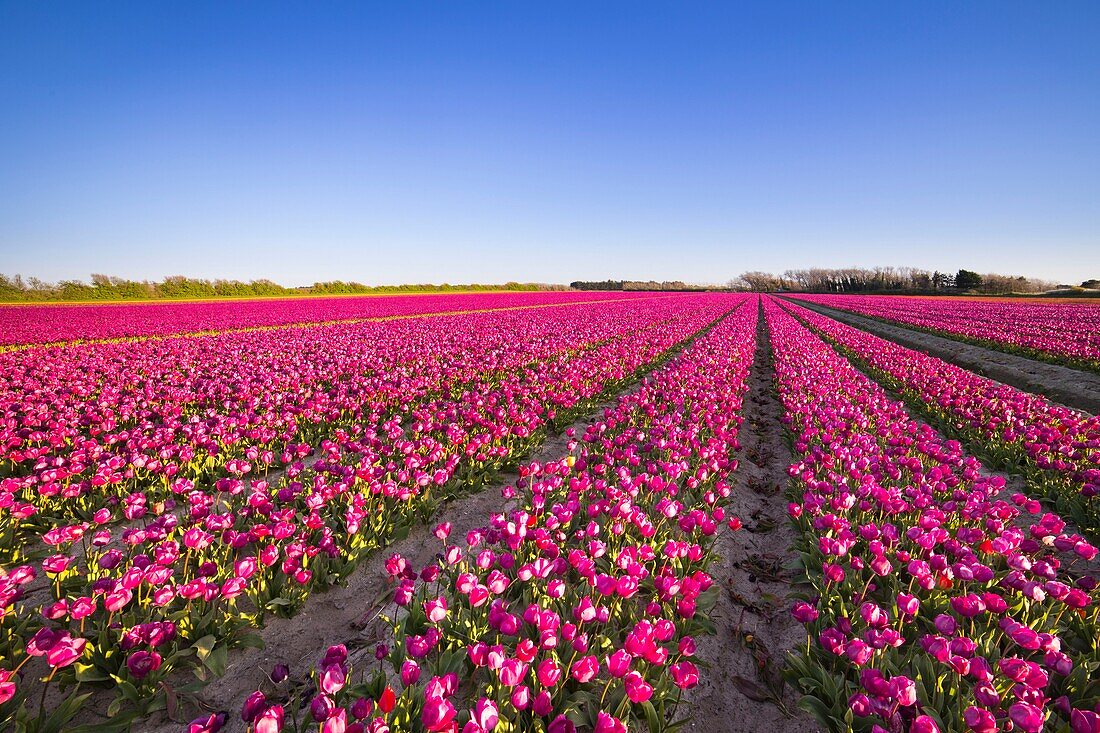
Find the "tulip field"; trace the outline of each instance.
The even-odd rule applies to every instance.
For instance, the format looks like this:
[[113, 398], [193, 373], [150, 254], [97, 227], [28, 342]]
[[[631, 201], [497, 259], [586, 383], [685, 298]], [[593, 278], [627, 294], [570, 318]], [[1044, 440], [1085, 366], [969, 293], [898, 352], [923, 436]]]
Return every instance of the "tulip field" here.
[[1100, 639], [1094, 559], [1098, 551], [1054, 513], [1043, 511], [1039, 501], [1017, 492], [1006, 497], [1004, 478], [986, 475], [980, 462], [908, 415], [903, 407], [774, 301], [765, 306], [777, 359], [777, 383], [800, 459], [789, 468], [796, 497], [788, 509], [804, 535], [801, 556], [814, 592], [792, 610], [811, 632], [794, 665], [809, 708], [836, 728], [870, 729], [875, 724], [907, 730], [1038, 731], [1072, 724], [1074, 730], [1094, 730], [1100, 720], [1094, 709], [1100, 696]]
[[920, 407], [954, 432], [980, 445], [997, 464], [1022, 466], [1029, 470], [1035, 487], [1039, 487], [1084, 530], [1094, 534], [1100, 527], [1100, 506], [1094, 499], [1100, 492], [1100, 419], [1050, 402], [1038, 395], [1028, 393], [977, 375], [942, 360], [896, 344], [799, 307], [787, 305], [792, 312], [882, 378], [883, 382], [910, 395]]
[[972, 298], [836, 295], [797, 295], [798, 299], [877, 318], [977, 343], [998, 349], [1100, 372], [1100, 310], [1095, 303], [1045, 301], [1039, 302], [1032, 300], [1018, 302]]
[[636, 298], [636, 294], [600, 292], [525, 292], [521, 293], [477, 293], [414, 296], [372, 296], [230, 301], [213, 301], [202, 303], [162, 303], [79, 305], [0, 305], [0, 347], [151, 336], [167, 336], [184, 333], [218, 332], [227, 330], [387, 318], [435, 313], [466, 312], [482, 309], [500, 309]]
[[[772, 702], [750, 692], [747, 705], [779, 705], [793, 729], [882, 732], [1100, 731], [1100, 508], [1100, 420], [846, 325], [783, 298], [759, 294], [558, 292], [0, 308], [0, 730], [37, 733], [145, 730], [356, 733], [414, 732], [673, 733], [698, 725], [719, 730], [757, 730], [751, 718], [699, 719], [705, 680], [745, 649], [743, 624], [716, 623], [717, 609], [752, 592], [734, 585], [727, 568], [745, 560], [720, 551], [723, 533], [770, 530], [736, 511], [738, 492], [753, 490], [741, 474], [748, 405], [773, 400], [787, 440], [778, 474], [789, 479], [769, 497], [797, 540], [776, 548], [790, 592], [777, 601], [799, 641], [771, 652], [784, 677]], [[948, 300], [813, 296], [812, 301], [1079, 363], [1100, 360], [1100, 306], [986, 302], [963, 318]], [[305, 659], [280, 657], [279, 623], [316, 614], [331, 589], [367, 573], [384, 585], [384, 601], [362, 597], [363, 630], [337, 629]], [[246, 674], [237, 661], [260, 646], [275, 662], [216, 705], [204, 693], [214, 680]], [[410, 535], [431, 548], [425, 563], [393, 550]], [[459, 529], [452, 513], [477, 496], [487, 508]], [[743, 600], [736, 613], [764, 626], [771, 618]], [[702, 638], [717, 638], [722, 655], [702, 653]]]

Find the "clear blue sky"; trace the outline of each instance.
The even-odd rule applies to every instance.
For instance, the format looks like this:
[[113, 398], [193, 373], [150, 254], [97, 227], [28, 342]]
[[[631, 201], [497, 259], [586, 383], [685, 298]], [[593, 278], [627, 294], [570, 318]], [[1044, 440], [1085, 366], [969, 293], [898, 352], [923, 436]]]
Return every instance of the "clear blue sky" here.
[[903, 265], [1029, 274], [1067, 281], [1100, 275], [1100, 3], [817, 3], [811, 4], [467, 3], [61, 3], [0, 1], [0, 271], [56, 280], [101, 272], [139, 278], [178, 274], [207, 277], [271, 278], [291, 285], [341, 277], [370, 283], [546, 281], [612, 277], [724, 281], [745, 270], [850, 265]]

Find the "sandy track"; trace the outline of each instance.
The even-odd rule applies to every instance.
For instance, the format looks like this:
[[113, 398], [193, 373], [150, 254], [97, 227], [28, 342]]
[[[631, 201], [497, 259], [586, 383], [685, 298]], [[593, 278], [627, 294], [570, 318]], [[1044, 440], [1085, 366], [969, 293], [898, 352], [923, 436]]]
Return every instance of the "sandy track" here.
[[1100, 414], [1100, 375], [1007, 353], [886, 323], [847, 312], [798, 300], [787, 300], [795, 304], [907, 347], [912, 348], [942, 359], [979, 374], [1026, 391], [1041, 394], [1052, 401], [1093, 414]]
[[741, 518], [744, 526], [739, 532], [722, 531], [717, 542], [719, 562], [707, 569], [721, 588], [718, 602], [710, 613], [718, 634], [698, 639], [698, 658], [711, 665], [701, 671], [700, 684], [686, 699], [692, 718], [685, 730], [721, 733], [728, 731], [754, 731], [778, 733], [797, 729], [806, 733], [823, 730], [809, 714], [796, 707], [798, 692], [783, 686], [781, 673], [788, 651], [806, 643], [805, 629], [792, 619], [789, 612], [793, 573], [786, 568], [794, 556], [795, 530], [788, 520], [784, 492], [791, 455], [780, 420], [783, 411], [773, 388], [774, 366], [766, 327], [762, 314], [758, 326], [757, 349], [745, 401], [738, 469], [732, 475], [730, 513]]

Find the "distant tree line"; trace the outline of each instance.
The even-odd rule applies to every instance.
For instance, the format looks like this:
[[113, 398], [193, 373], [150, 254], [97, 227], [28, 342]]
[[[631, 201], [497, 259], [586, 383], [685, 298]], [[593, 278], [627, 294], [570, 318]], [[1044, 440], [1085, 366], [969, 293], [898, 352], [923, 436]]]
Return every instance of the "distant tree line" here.
[[286, 287], [265, 279], [246, 282], [220, 279], [211, 280], [172, 276], [160, 281], [137, 281], [93, 273], [90, 283], [72, 279], [50, 284], [34, 277], [0, 275], [0, 302], [97, 301], [210, 299], [223, 298], [286, 297], [315, 295], [408, 293], [413, 292], [457, 292], [474, 290], [509, 291], [565, 290], [564, 286], [511, 282], [500, 285], [469, 284], [464, 285], [440, 284], [416, 284], [392, 286], [369, 286], [354, 282], [333, 281], [316, 283], [305, 287]]
[[575, 281], [570, 283], [570, 288], [574, 290], [591, 291], [614, 291], [623, 289], [624, 281], [620, 280], [607, 280], [603, 281]]
[[744, 273], [728, 284], [732, 288], [767, 292], [785, 290], [804, 292], [837, 293], [911, 292], [920, 293], [976, 292], [986, 294], [1037, 293], [1056, 288], [1056, 283], [1022, 276], [1009, 276], [992, 273], [984, 274], [962, 269], [953, 274], [906, 267], [854, 268], [816, 268], [786, 271], [781, 275], [756, 271]]
[[72, 279], [50, 284], [34, 277], [0, 275], [0, 302], [173, 300], [371, 294], [393, 294], [427, 292], [584, 290], [639, 291], [696, 291], [729, 289], [763, 291], [785, 290], [811, 292], [901, 292], [926, 293], [975, 292], [989, 294], [1031, 293], [1060, 288], [1076, 292], [1100, 288], [1100, 279], [1085, 280], [1080, 286], [1060, 285], [1032, 278], [985, 274], [964, 270], [953, 273], [930, 272], [913, 268], [868, 268], [787, 270], [781, 276], [763, 272], [747, 272], [723, 286], [690, 285], [681, 281], [632, 281], [628, 280], [574, 281], [567, 286], [541, 283], [465, 284], [418, 284], [370, 286], [355, 282], [335, 281], [318, 282], [306, 287], [287, 287], [265, 279], [247, 281], [217, 279], [211, 280], [172, 276], [160, 281], [137, 281], [93, 273], [90, 283]]
[[603, 281], [575, 281], [570, 283], [569, 287], [574, 290], [591, 291], [697, 291], [713, 290], [718, 288], [698, 285], [690, 285], [681, 281], [638, 281], [616, 280], [607, 280]]

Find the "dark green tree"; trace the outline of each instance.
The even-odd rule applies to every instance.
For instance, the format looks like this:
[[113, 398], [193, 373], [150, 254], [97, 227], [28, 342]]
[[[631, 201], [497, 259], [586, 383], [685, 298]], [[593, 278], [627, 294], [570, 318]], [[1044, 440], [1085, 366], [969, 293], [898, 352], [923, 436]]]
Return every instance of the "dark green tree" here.
[[970, 271], [961, 268], [956, 275], [955, 280], [955, 285], [958, 289], [965, 290], [975, 289], [981, 286], [983, 281], [982, 277], [978, 273]]

